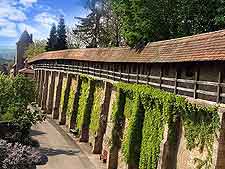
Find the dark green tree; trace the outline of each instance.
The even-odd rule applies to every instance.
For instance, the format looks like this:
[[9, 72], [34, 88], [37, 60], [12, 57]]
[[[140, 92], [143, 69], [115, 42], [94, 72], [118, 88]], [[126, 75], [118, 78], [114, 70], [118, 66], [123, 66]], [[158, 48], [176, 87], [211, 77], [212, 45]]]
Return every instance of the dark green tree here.
[[50, 34], [50, 38], [49, 36], [46, 48], [47, 51], [52, 51], [57, 50], [57, 31], [56, 26], [54, 23], [51, 28]]
[[57, 29], [57, 50], [63, 50], [68, 48], [67, 42], [66, 27], [65, 23], [64, 18], [62, 15], [59, 20], [58, 26]]
[[76, 25], [76, 27], [74, 30], [74, 34], [77, 36], [82, 37], [81, 39], [83, 44], [88, 48], [100, 47], [119, 46], [121, 41], [120, 31], [119, 27], [119, 23], [117, 17], [112, 13], [111, 2], [108, 0], [89, 0], [87, 6], [87, 7], [90, 12], [85, 18], [77, 17], [74, 19], [78, 19], [80, 24]]
[[115, 0], [111, 0], [113, 5], [113, 9], [114, 13], [121, 17], [122, 33], [127, 42], [130, 46], [134, 47], [141, 46], [138, 44], [145, 44], [150, 41], [156, 41], [163, 40], [185, 36], [190, 35], [217, 30], [221, 29], [225, 27], [224, 16], [225, 9], [224, 6], [225, 1], [223, 0], [180, 0]]

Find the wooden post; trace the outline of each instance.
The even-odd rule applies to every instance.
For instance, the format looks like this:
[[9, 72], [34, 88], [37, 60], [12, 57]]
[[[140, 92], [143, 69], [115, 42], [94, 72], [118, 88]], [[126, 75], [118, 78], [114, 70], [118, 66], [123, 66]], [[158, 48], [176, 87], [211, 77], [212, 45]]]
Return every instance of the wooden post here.
[[43, 92], [42, 94], [43, 90], [44, 78], [44, 70], [41, 70], [40, 75], [40, 84], [38, 98], [38, 104], [40, 108], [41, 106], [42, 100], [42, 96]]
[[76, 125], [76, 120], [78, 112], [79, 100], [79, 98], [81, 93], [81, 89], [82, 81], [79, 74], [78, 76], [77, 74], [77, 84], [75, 92], [75, 95], [73, 103], [73, 107], [71, 116], [70, 121], [70, 129], [75, 129]]
[[121, 71], [122, 73], [122, 67], [121, 62], [119, 66], [119, 72], [120, 74], [119, 77], [120, 82], [122, 77]]
[[48, 90], [48, 85], [49, 75], [49, 71], [45, 71], [44, 76], [44, 83], [43, 87], [42, 102], [42, 108], [45, 112], [47, 109], [46, 105]]
[[53, 106], [54, 94], [55, 88], [55, 84], [56, 72], [52, 71], [51, 72], [50, 78], [51, 77], [48, 93], [48, 97], [47, 112], [48, 114], [52, 114]]
[[149, 85], [150, 80], [151, 70], [151, 66], [150, 65], [146, 67], [148, 67], [147, 77], [147, 81]]
[[62, 110], [60, 113], [59, 124], [61, 125], [65, 125], [66, 123], [66, 116], [68, 105], [70, 91], [72, 82], [72, 75], [70, 74], [68, 74], [67, 77], [66, 90], [65, 88], [64, 98]]
[[220, 85], [222, 78], [221, 74], [222, 74], [220, 70], [218, 74], [218, 79], [217, 92], [217, 103], [221, 102], [220, 101], [221, 85], [220, 87]]
[[139, 64], [137, 64], [137, 77], [136, 82], [138, 85], [139, 81], [139, 74], [140, 72], [139, 68]]
[[131, 66], [127, 65], [127, 70], [128, 76], [127, 77], [128, 81], [126, 82], [130, 83], [130, 67]]
[[89, 83], [89, 89], [88, 93], [87, 100], [84, 110], [83, 123], [82, 121], [81, 135], [80, 142], [88, 142], [89, 140], [89, 127], [90, 123], [91, 115], [93, 104], [94, 99], [95, 85], [95, 80], [90, 80]]
[[176, 67], [175, 77], [174, 88], [174, 94], [177, 94], [177, 85], [178, 71]]
[[101, 154], [102, 150], [103, 147], [102, 147], [104, 135], [106, 131], [107, 124], [108, 118], [109, 107], [111, 96], [112, 88], [112, 84], [108, 82], [105, 82], [104, 92], [104, 96], [101, 107], [101, 110], [99, 122], [99, 126], [97, 132], [97, 134], [95, 138], [95, 141], [93, 149], [93, 153], [96, 154]]
[[115, 81], [115, 64], [113, 62], [113, 81]]
[[160, 80], [160, 85], [159, 87], [161, 90], [162, 86], [162, 76], [163, 74], [162, 65], [160, 65], [160, 77], [159, 82]]
[[58, 80], [56, 88], [56, 94], [54, 103], [53, 108], [53, 119], [58, 119], [59, 117], [59, 112], [60, 102], [62, 90], [63, 78], [63, 74], [64, 73], [60, 72], [58, 74]]
[[41, 70], [38, 70], [37, 84], [37, 92], [36, 99], [36, 103], [38, 103], [39, 92], [40, 88], [41, 74]]
[[198, 86], [197, 82], [199, 78], [199, 72], [198, 68], [196, 68], [195, 73], [194, 87], [194, 91], [193, 96], [194, 99], [197, 99], [197, 92]]

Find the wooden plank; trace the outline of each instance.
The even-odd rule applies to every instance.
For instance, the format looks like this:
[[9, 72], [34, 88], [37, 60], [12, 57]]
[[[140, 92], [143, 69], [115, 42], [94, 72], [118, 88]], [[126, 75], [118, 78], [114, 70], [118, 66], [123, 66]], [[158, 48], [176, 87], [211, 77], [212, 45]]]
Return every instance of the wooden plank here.
[[193, 93], [194, 91], [194, 89], [192, 89], [181, 87], [177, 87], [177, 90], [188, 92], [189, 92]]
[[184, 83], [194, 84], [196, 82], [194, 80], [182, 79], [177, 79], [177, 82]]
[[196, 90], [197, 93], [205, 95], [213, 96], [217, 96], [217, 92], [212, 92], [201, 90]]
[[203, 85], [214, 86], [218, 86], [218, 82], [202, 81], [197, 81], [198, 86], [199, 85]]
[[220, 97], [221, 89], [220, 82], [221, 84], [222, 78], [222, 74], [220, 70], [218, 73], [218, 78], [217, 91], [217, 103], [219, 103], [221, 99]]
[[174, 89], [174, 86], [169, 85], [161, 84], [161, 87], [164, 88], [170, 89]]

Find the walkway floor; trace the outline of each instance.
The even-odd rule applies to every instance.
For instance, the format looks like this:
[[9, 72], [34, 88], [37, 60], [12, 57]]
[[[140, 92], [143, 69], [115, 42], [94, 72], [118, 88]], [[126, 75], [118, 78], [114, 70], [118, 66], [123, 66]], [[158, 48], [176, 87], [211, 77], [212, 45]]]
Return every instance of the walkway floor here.
[[39, 141], [41, 150], [44, 153], [48, 155], [49, 161], [46, 166], [38, 166], [38, 169], [98, 169], [103, 167], [96, 167], [96, 164], [94, 165], [87, 156], [87, 154], [83, 152], [80, 148], [75, 142], [68, 138], [70, 136], [65, 135], [61, 132], [52, 124], [48, 121], [45, 122], [40, 124], [34, 127], [33, 126], [32, 133], [31, 133], [33, 138]]

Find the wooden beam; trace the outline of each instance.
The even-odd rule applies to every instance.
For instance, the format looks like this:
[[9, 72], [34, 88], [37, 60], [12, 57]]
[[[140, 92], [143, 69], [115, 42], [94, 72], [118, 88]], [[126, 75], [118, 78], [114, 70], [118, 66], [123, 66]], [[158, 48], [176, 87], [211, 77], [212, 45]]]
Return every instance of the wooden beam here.
[[221, 74], [222, 74], [220, 70], [218, 73], [218, 79], [217, 92], [217, 103], [221, 102], [220, 101], [221, 88], [220, 84], [222, 80], [222, 78]]
[[177, 86], [178, 82], [177, 84], [178, 71], [176, 67], [175, 77], [174, 88], [174, 94], [177, 94]]
[[160, 67], [160, 77], [159, 75], [160, 86], [159, 86], [161, 90], [162, 86], [162, 75], [163, 73], [162, 68], [162, 64]]
[[194, 83], [194, 87], [193, 98], [196, 99], [197, 99], [197, 94], [198, 86], [197, 82], [199, 79], [199, 72], [198, 67], [195, 71], [195, 76]]

